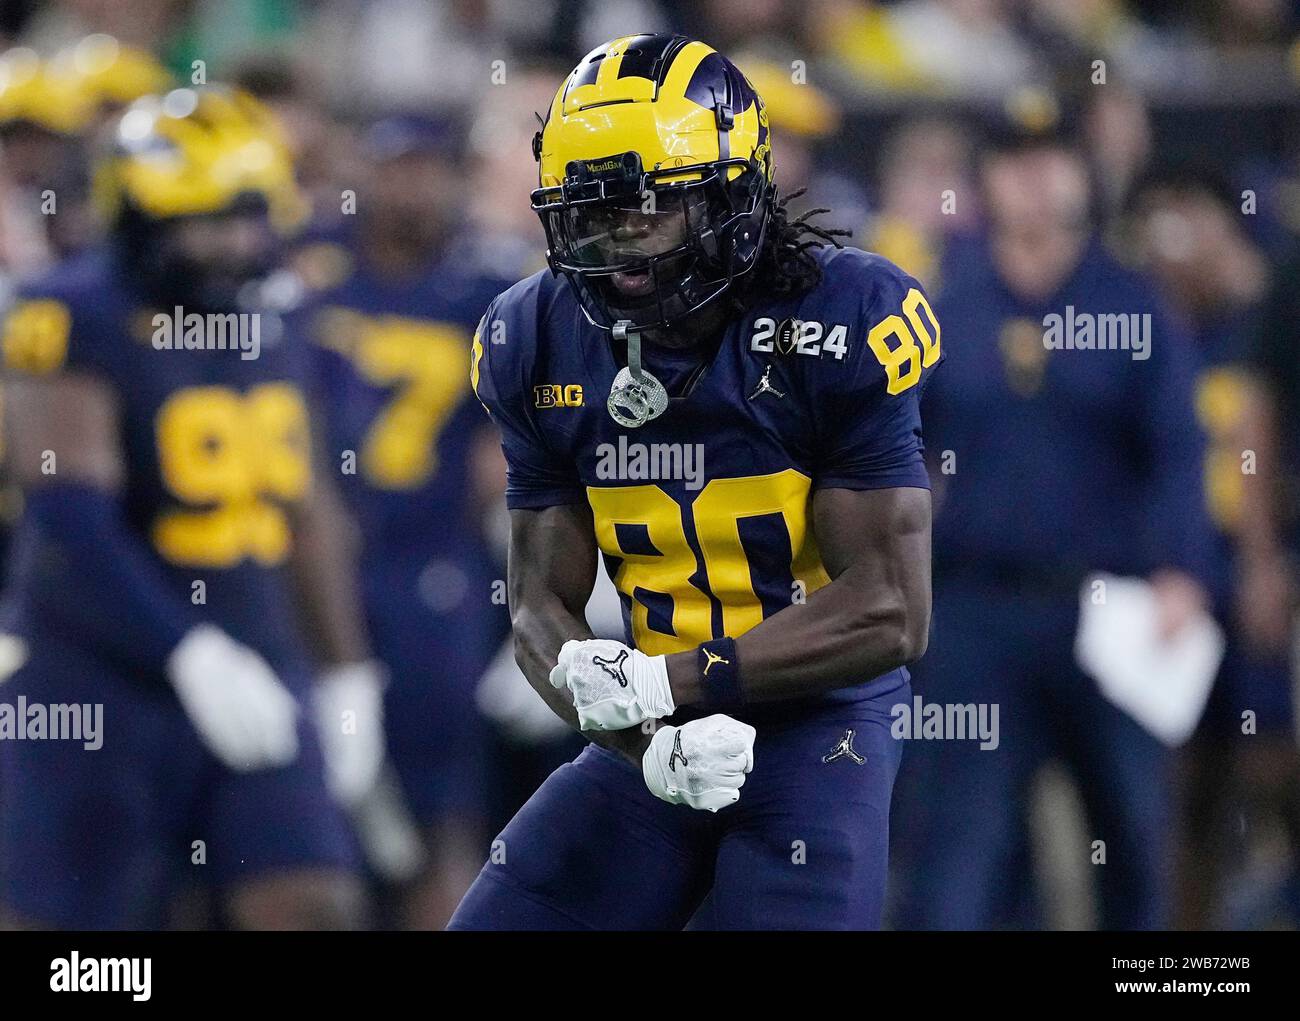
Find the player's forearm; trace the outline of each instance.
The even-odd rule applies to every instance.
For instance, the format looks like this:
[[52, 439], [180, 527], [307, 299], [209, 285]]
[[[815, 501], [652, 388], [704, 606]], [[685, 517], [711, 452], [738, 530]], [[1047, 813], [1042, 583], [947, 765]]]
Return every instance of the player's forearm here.
[[895, 587], [863, 593], [852, 586], [847, 575], [809, 597], [806, 603], [793, 605], [737, 640], [746, 699], [758, 701], [788, 698], [858, 684], [920, 658], [927, 645], [930, 612], [928, 584], [923, 591]]
[[638, 763], [650, 738], [639, 730], [598, 732], [581, 731], [569, 691], [552, 687], [550, 677], [565, 641], [593, 638], [584, 616], [597, 569], [590, 508], [585, 505], [560, 505], [537, 510], [520, 509], [511, 511], [511, 542], [509, 560], [509, 592], [517, 663], [536, 692], [561, 719], [585, 737]]
[[555, 665], [561, 648], [567, 640], [582, 640], [592, 637], [586, 622], [575, 615], [556, 596], [542, 594], [533, 596], [513, 609], [512, 618], [516, 662], [533, 688], [552, 710], [569, 725], [577, 729], [577, 716], [567, 697], [567, 692], [555, 689], [549, 682], [550, 671]]
[[[929, 621], [929, 592], [892, 588], [863, 593], [847, 575], [811, 595], [806, 603], [792, 605], [741, 636], [735, 644], [745, 701], [772, 701], [816, 694], [866, 681], [919, 658], [925, 650]], [[708, 678], [701, 674], [696, 651], [668, 656], [669, 679], [678, 705], [709, 702]]]
[[293, 550], [289, 564], [306, 633], [321, 662], [330, 666], [361, 662], [370, 658], [370, 648], [365, 629], [357, 572], [359, 540], [354, 523], [333, 491], [318, 484], [295, 515]]
[[554, 712], [567, 724], [592, 742], [624, 755], [637, 764], [653, 736], [636, 728], [620, 731], [581, 731], [568, 689], [554, 688], [548, 679], [565, 641], [589, 639], [593, 636], [584, 619], [574, 614], [557, 597], [543, 595], [520, 607], [512, 616], [516, 661], [532, 687]]

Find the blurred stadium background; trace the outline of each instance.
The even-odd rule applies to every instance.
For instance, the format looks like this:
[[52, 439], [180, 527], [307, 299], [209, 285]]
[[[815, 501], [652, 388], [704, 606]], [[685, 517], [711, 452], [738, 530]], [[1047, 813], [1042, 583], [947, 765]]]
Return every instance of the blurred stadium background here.
[[[1152, 758], [1134, 746], [1131, 763], [1151, 782], [1137, 793], [1125, 786], [1126, 736], [1075, 730], [1080, 742], [1107, 740], [1113, 771], [1072, 768], [1068, 739], [1031, 754], [1028, 784], [1010, 779], [987, 793], [1007, 806], [997, 841], [971, 840], [970, 878], [994, 875], [992, 890], [918, 884], [930, 852], [912, 806], [943, 800], [944, 773], [904, 772], [896, 792], [894, 924], [1072, 928], [1124, 923], [1099, 892], [1086, 805], [1108, 803], [1108, 842], [1157, 863], [1158, 906], [1132, 923], [1185, 928], [1300, 926], [1300, 768], [1297, 764], [1294, 577], [1300, 370], [1300, 7], [1296, 0], [531, 0], [50, 0], [0, 6], [0, 307], [28, 279], [97, 242], [90, 167], [113, 115], [136, 97], [177, 85], [229, 82], [258, 96], [278, 113], [312, 211], [291, 258], [310, 289], [329, 289], [348, 256], [348, 192], [387, 218], [387, 229], [509, 282], [544, 266], [543, 235], [527, 200], [536, 179], [530, 139], [561, 78], [591, 46], [628, 32], [674, 30], [701, 38], [732, 57], [767, 99], [780, 186], [809, 188], [804, 204], [830, 207], [825, 222], [854, 229], [853, 244], [884, 253], [925, 283], [940, 312], [947, 352], [962, 347], [970, 294], [952, 284], [1003, 270], [985, 241], [1020, 215], [1045, 230], [1094, 232], [1120, 265], [1137, 270], [1200, 368], [1197, 410], [1209, 442], [1200, 492], [1180, 493], [1211, 520], [1223, 591], [1207, 580], [1231, 650], [1203, 721], [1191, 739]], [[475, 443], [468, 485], [480, 510], [463, 526], [474, 563], [422, 565], [418, 591], [438, 608], [442, 643], [474, 646], [475, 698], [453, 702], [447, 724], [473, 737], [484, 810], [467, 843], [434, 850], [452, 889], [476, 870], [490, 836], [573, 746], [527, 690], [505, 650], [509, 620], [490, 583], [504, 576], [503, 467], [490, 439]], [[988, 144], [1010, 132], [1077, 145], [1087, 168], [1086, 224], [1057, 224], [1052, 204], [1016, 211], [979, 183]], [[423, 852], [389, 824], [371, 857], [392, 925]], [[1054, 476], [1013, 436], [997, 472], [960, 491], [967, 503], [1027, 472], [1040, 498], [1026, 516], [1054, 514]], [[1017, 604], [1049, 571], [1043, 562], [983, 567], [977, 552], [969, 576]], [[1003, 329], [998, 350], [1033, 404], [1036, 340], [1024, 349]], [[954, 400], [934, 420], [960, 435], [979, 402]], [[940, 503], [938, 535], [952, 534], [964, 507]], [[620, 627], [607, 593], [593, 611], [606, 634]], [[1080, 470], [1069, 447], [1053, 451], [1060, 477]], [[911, 896], [967, 905], [964, 914], [906, 902]], [[1246, 449], [1260, 455], [1256, 476], [1236, 470]], [[935, 425], [926, 443], [938, 455], [951, 438]], [[1055, 188], [1049, 168], [1038, 183], [1027, 168], [1028, 190]], [[945, 622], [944, 585], [937, 582], [936, 627]], [[1242, 727], [1241, 707], [1257, 712], [1258, 727]], [[436, 170], [399, 157], [427, 153]], [[42, 206], [47, 191], [58, 195], [55, 216]], [[1040, 698], [1030, 683], [1009, 696]], [[942, 689], [961, 696], [960, 675]]]

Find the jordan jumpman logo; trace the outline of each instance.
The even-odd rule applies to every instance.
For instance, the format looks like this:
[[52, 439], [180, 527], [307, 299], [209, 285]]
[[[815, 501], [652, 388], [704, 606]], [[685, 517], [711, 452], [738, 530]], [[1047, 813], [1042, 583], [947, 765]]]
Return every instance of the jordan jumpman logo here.
[[598, 666], [617, 681], [621, 687], [628, 687], [628, 681], [624, 673], [623, 665], [628, 656], [628, 649], [622, 649], [614, 660], [605, 659], [598, 655], [593, 655], [592, 660]]

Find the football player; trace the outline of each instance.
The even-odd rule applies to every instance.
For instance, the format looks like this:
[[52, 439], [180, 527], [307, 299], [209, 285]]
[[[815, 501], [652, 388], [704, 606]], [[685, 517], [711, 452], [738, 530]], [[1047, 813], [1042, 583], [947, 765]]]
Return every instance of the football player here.
[[492, 298], [510, 283], [477, 267], [453, 229], [463, 148], [460, 126], [449, 120], [413, 115], [385, 117], [368, 127], [360, 142], [363, 164], [354, 229], [339, 253], [345, 276], [322, 295], [313, 322], [333, 459], [349, 461], [341, 486], [363, 528], [363, 602], [376, 652], [388, 672], [384, 717], [391, 757], [410, 814], [427, 835], [424, 875], [409, 890], [402, 922], [415, 928], [442, 928], [477, 871], [485, 792], [482, 734], [473, 691], [507, 626], [503, 607], [492, 600], [492, 563], [480, 531], [483, 509], [473, 498], [474, 457], [489, 426], [468, 385], [471, 341], [477, 319]]
[[[363, 791], [377, 772], [379, 677], [367, 653], [339, 508], [323, 473], [313, 470], [304, 352], [286, 318], [294, 290], [272, 277], [281, 233], [298, 215], [299, 199], [275, 126], [254, 100], [218, 89], [180, 90], [132, 104], [119, 123], [114, 151], [99, 165], [96, 186], [111, 221], [110, 241], [28, 288], [3, 327], [11, 466], [25, 492], [4, 606], [5, 624], [23, 640], [27, 657], [4, 687], [16, 704], [103, 706], [100, 747], [64, 740], [0, 741], [5, 799], [0, 815], [0, 906], [5, 924], [66, 928], [153, 927], [164, 923], [168, 896], [192, 882], [215, 888], [229, 924], [253, 928], [333, 928], [359, 925], [362, 910], [352, 838], [327, 787], [325, 748], [335, 791]], [[318, 708], [330, 725], [317, 732], [302, 708], [315, 671], [321, 672]]]
[[[59, 258], [84, 247], [94, 224], [84, 202], [88, 175], [84, 137], [94, 112], [91, 99], [79, 79], [56, 72], [30, 48], [17, 47], [0, 55], [0, 141], [3, 145], [0, 179], [3, 189], [3, 232], [0, 236], [0, 264], [6, 277], [20, 277], [42, 271]], [[6, 301], [12, 296], [6, 279], [3, 297]]]
[[[885, 883], [890, 795], [902, 748], [890, 735], [890, 708], [910, 698], [906, 663], [923, 654], [929, 623], [930, 503], [918, 408], [925, 381], [941, 357], [939, 328], [920, 284], [880, 257], [838, 245], [835, 234], [788, 217], [774, 184], [772, 139], [761, 99], [736, 66], [706, 44], [679, 36], [643, 35], [619, 38], [588, 53], [561, 85], [534, 145], [542, 185], [531, 197], [547, 231], [550, 267], [498, 296], [479, 324], [472, 367], [475, 390], [503, 435], [512, 523], [509, 591], [518, 662], [539, 694], [593, 743], [549, 778], [494, 842], [490, 858], [451, 921], [451, 928], [681, 928], [712, 889], [712, 923], [722, 928], [871, 928], [879, 925]], [[601, 552], [623, 602], [626, 641], [593, 640], [582, 618]]]

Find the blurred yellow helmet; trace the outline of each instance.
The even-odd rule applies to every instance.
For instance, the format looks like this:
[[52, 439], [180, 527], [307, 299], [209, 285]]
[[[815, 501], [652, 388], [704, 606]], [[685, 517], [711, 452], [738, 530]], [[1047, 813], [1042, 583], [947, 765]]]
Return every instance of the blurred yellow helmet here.
[[[607, 329], [622, 321], [644, 330], [669, 324], [716, 300], [755, 265], [773, 203], [771, 142], [767, 115], [759, 94], [734, 64], [708, 45], [682, 36], [646, 34], [620, 37], [589, 52], [564, 80], [534, 141], [540, 184], [531, 201], [547, 232], [549, 265], [570, 280], [590, 321]], [[628, 230], [610, 230], [609, 223], [626, 214], [636, 218], [635, 233], [675, 239], [658, 250], [623, 240]], [[618, 282], [647, 277], [654, 285], [620, 287]]]
[[124, 105], [147, 95], [163, 93], [172, 85], [172, 77], [153, 56], [145, 51], [121, 45], [112, 35], [97, 33], [86, 37], [52, 57], [50, 63], [53, 72], [75, 82], [91, 103], [99, 104]]
[[19, 46], [0, 55], [0, 125], [31, 124], [57, 134], [76, 135], [89, 123], [94, 107], [73, 77], [59, 73], [29, 48]]
[[838, 129], [841, 119], [841, 108], [830, 94], [809, 83], [796, 84], [792, 79], [790, 69], [759, 57], [750, 57], [739, 60], [747, 77], [764, 98], [771, 124], [783, 134], [791, 134], [810, 139], [824, 138]]
[[151, 96], [136, 101], [125, 110], [116, 125], [111, 153], [96, 169], [96, 197], [111, 222], [126, 205], [152, 220], [225, 212], [244, 196], [256, 196], [264, 200], [276, 227], [285, 232], [302, 223], [307, 206], [294, 181], [292, 164], [281, 130], [268, 109], [246, 93], [215, 87], [177, 89], [161, 97]]

